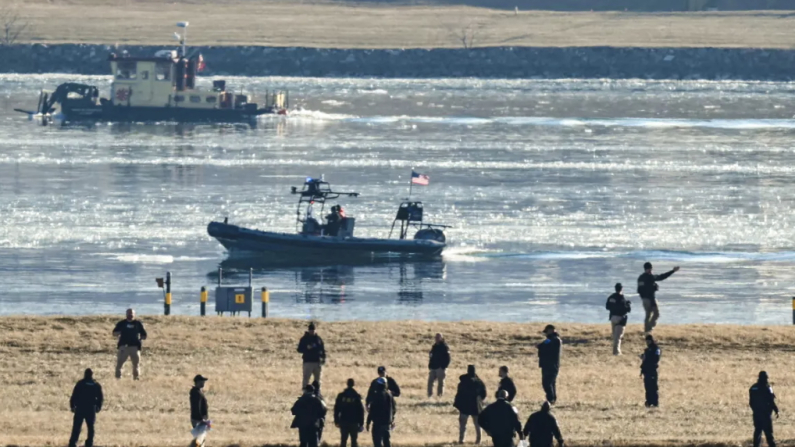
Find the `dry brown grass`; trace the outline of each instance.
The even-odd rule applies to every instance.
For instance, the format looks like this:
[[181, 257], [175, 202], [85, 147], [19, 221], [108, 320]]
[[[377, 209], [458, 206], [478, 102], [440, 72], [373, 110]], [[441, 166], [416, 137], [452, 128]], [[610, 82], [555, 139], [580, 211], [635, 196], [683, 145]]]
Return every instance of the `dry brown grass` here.
[[[115, 343], [110, 334], [116, 317], [0, 317], [0, 445], [64, 445], [70, 428], [69, 393], [85, 367], [92, 367], [106, 392], [106, 405], [98, 420], [98, 445], [153, 446], [185, 445], [189, 439], [188, 396], [192, 376], [199, 372], [210, 377], [208, 396], [211, 417], [217, 425], [211, 434], [212, 445], [240, 444], [246, 446], [295, 442], [296, 434], [290, 430], [290, 406], [299, 393], [301, 361], [294, 348], [305, 322], [240, 318], [144, 317], [150, 334], [143, 356], [143, 381], [132, 382], [128, 363], [123, 380], [114, 380]], [[775, 427], [780, 440], [795, 438], [795, 363], [791, 327], [664, 326], [657, 329], [664, 352], [661, 368], [661, 409], [652, 412], [644, 408], [642, 382], [638, 377], [638, 354], [642, 349], [641, 327], [630, 326], [622, 358], [610, 355], [608, 325], [564, 325], [562, 332], [565, 344], [557, 413], [566, 438], [574, 444], [673, 445], [716, 443], [739, 444], [750, 439], [750, 417], [746, 392], [761, 368], [770, 372], [783, 411]], [[398, 400], [396, 443], [404, 445], [450, 444], [457, 436], [457, 418], [451, 404], [458, 377], [470, 363], [476, 365], [492, 396], [498, 381], [496, 370], [502, 364], [509, 365], [519, 390], [517, 406], [523, 419], [538, 406], [543, 397], [534, 349], [542, 325], [529, 324], [393, 322], [377, 323], [324, 323], [318, 328], [328, 347], [329, 359], [324, 374], [324, 391], [330, 401], [343, 387], [348, 376], [356, 378], [362, 393], [378, 365], [386, 364], [405, 392]], [[425, 394], [427, 352], [435, 331], [445, 332], [454, 359], [449, 371], [448, 392], [442, 400], [427, 400]], [[337, 434], [330, 428], [326, 439], [337, 445]]]
[[181, 20], [190, 20], [189, 41], [197, 45], [259, 45], [358, 48], [403, 48], [462, 47], [462, 36], [470, 35], [473, 46], [535, 46], [746, 47], [791, 48], [795, 42], [792, 31], [795, 20], [790, 14], [779, 12], [642, 13], [521, 11], [517, 17], [513, 11], [489, 9], [487, 0], [483, 0], [484, 7], [442, 6], [430, 1], [428, 6], [319, 1], [269, 0], [175, 0], [0, 0], [0, 5], [13, 5], [31, 24], [30, 30], [23, 36], [27, 41], [57, 43], [104, 43], [169, 45], [174, 23]]

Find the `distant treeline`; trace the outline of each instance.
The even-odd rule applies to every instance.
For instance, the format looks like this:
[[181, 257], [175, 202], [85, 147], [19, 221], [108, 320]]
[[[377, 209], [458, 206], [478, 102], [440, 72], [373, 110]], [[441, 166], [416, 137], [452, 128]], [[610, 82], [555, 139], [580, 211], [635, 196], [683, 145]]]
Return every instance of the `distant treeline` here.
[[538, 10], [565, 11], [623, 11], [648, 12], [675, 12], [712, 10], [725, 11], [760, 10], [795, 10], [795, 0], [336, 0], [342, 3], [352, 1], [370, 3], [387, 3], [398, 4], [402, 3], [440, 5], [463, 5], [503, 9]]

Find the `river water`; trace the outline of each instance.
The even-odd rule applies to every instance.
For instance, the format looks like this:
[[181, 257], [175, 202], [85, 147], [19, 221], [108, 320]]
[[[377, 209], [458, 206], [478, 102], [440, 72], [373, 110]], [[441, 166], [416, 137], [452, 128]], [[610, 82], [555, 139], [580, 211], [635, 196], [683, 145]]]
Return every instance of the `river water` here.
[[[795, 221], [792, 180], [795, 173], [795, 84], [748, 82], [688, 82], [569, 80], [379, 80], [284, 78], [232, 78], [228, 83], [256, 94], [276, 86], [289, 88], [294, 113], [288, 117], [261, 119], [255, 129], [231, 126], [111, 125], [72, 128], [40, 127], [11, 109], [34, 107], [39, 89], [67, 81], [93, 83], [106, 93], [110, 78], [51, 75], [0, 75], [0, 281], [0, 314], [121, 314], [128, 305], [147, 315], [161, 313], [163, 296], [153, 278], [174, 273], [174, 314], [198, 314], [200, 286], [215, 287], [218, 265], [225, 267], [224, 285], [245, 285], [252, 266], [254, 287], [269, 287], [272, 316], [323, 319], [385, 319], [606, 322], [604, 303], [616, 282], [623, 282], [634, 305], [631, 321], [639, 322], [643, 312], [633, 286], [647, 259], [659, 274], [677, 264], [682, 270], [660, 285], [662, 323], [790, 324], [795, 283], [793, 236]], [[453, 225], [446, 233], [451, 245], [441, 261], [297, 266], [264, 265], [258, 260], [228, 260], [225, 250], [205, 232], [208, 221], [226, 218], [239, 225], [290, 232], [295, 230], [295, 197], [288, 192], [307, 176], [323, 176], [339, 189], [361, 192], [360, 198], [340, 201], [357, 220], [357, 235], [386, 236], [400, 199], [406, 197], [411, 167], [430, 176], [430, 186], [413, 188], [431, 221]]]

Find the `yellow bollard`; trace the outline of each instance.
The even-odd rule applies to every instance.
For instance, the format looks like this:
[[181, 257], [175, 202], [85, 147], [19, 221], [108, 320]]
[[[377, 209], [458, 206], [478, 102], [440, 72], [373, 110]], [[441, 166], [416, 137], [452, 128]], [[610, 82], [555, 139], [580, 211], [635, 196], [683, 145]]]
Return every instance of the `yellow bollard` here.
[[205, 317], [206, 313], [206, 305], [208, 298], [208, 293], [205, 287], [201, 287], [200, 304], [200, 315]]
[[262, 309], [262, 315], [263, 319], [268, 317], [269, 309], [269, 293], [266, 287], [262, 287], [261, 291]]

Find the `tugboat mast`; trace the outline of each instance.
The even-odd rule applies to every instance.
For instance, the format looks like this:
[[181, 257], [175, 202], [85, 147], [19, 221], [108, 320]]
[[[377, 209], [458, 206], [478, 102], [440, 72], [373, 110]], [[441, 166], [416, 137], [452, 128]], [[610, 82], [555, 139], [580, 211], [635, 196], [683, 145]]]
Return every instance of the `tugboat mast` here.
[[184, 29], [182, 35], [175, 32], [175, 36], [179, 41], [181, 47], [179, 57], [186, 57], [186, 47], [187, 33], [187, 29], [189, 25], [189, 22], [185, 21], [183, 22], [177, 22], [176, 26]]

